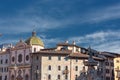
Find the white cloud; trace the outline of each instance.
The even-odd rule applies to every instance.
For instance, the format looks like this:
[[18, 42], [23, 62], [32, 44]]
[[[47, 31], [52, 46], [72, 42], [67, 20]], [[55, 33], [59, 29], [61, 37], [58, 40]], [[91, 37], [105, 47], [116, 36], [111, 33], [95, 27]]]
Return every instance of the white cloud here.
[[86, 15], [89, 15], [85, 18], [87, 18], [86, 23], [87, 21], [91, 23], [104, 21], [116, 19], [119, 19], [120, 17], [120, 4], [115, 4], [117, 5], [113, 5], [111, 6], [105, 7], [92, 11]]
[[[109, 20], [120, 18], [120, 8], [119, 4], [117, 5], [109, 6], [105, 8], [101, 8], [96, 10], [90, 10], [87, 12], [83, 14], [78, 15], [74, 15], [73, 13], [73, 15], [68, 17], [64, 17], [65, 15], [63, 15], [64, 12], [65, 11], [58, 7], [59, 8], [56, 8], [52, 7], [53, 12], [57, 10], [59, 14], [62, 14], [59, 16], [63, 16], [63, 17], [62, 19], [58, 19], [53, 16], [49, 14], [50, 13], [46, 14], [41, 13], [44, 12], [44, 11], [39, 4], [41, 3], [34, 3], [33, 5], [29, 6], [28, 7], [23, 9], [24, 10], [19, 10], [17, 14], [13, 17], [6, 18], [2, 19], [0, 19], [0, 29], [1, 33], [3, 31], [7, 31], [3, 33], [17, 33], [26, 32], [30, 32], [34, 29], [34, 25], [36, 25], [36, 27], [35, 28], [40, 30], [41, 31], [45, 31], [49, 29], [60, 28], [64, 27], [68, 27], [68, 25], [77, 24], [93, 23]], [[49, 9], [48, 13], [50, 11]], [[102, 34], [103, 33], [99, 34], [102, 35]], [[67, 9], [66, 7], [65, 9]]]
[[120, 41], [114, 41], [110, 42], [106, 42], [98, 45], [93, 45], [93, 49], [94, 48], [99, 51], [104, 51], [113, 52], [120, 53], [120, 44], [119, 46], [120, 42]]
[[119, 54], [120, 50], [119, 47], [120, 49], [120, 44], [119, 46], [120, 42], [120, 34], [119, 36], [120, 32], [120, 31], [101, 31], [99, 32], [94, 33], [90, 34], [87, 34], [83, 36], [79, 37], [80, 36], [76, 37], [69, 38], [69, 41], [73, 41], [73, 40], [77, 42], [75, 43], [81, 45], [79, 46], [84, 45], [86, 47], [88, 47], [90, 45], [95, 49], [97, 50], [104, 51], [118, 52]]
[[[58, 38], [48, 38], [50, 39], [45, 38], [42, 40], [46, 43], [44, 43], [46, 48], [48, 47], [56, 47], [56, 44], [60, 42], [62, 42], [62, 40]], [[53, 45], [54, 45], [55, 46], [53, 46]]]

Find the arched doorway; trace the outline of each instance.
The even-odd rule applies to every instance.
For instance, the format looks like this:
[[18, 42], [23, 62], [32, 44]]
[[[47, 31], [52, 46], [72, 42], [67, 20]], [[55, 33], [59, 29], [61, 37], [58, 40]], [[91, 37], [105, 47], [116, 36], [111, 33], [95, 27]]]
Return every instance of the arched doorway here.
[[27, 73], [25, 76], [25, 80], [29, 80], [29, 77]]
[[22, 76], [20, 75], [18, 75], [16, 79], [17, 80], [23, 80]]
[[15, 80], [13, 79], [15, 78], [13, 74], [11, 77], [11, 80]]

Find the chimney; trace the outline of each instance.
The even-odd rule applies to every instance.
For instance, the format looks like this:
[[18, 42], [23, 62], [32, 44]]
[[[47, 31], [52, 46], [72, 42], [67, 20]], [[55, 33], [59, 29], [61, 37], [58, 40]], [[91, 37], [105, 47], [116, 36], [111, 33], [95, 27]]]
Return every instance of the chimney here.
[[68, 43], [68, 40], [66, 40], [65, 43]]
[[75, 45], [76, 44], [74, 40], [72, 44]]

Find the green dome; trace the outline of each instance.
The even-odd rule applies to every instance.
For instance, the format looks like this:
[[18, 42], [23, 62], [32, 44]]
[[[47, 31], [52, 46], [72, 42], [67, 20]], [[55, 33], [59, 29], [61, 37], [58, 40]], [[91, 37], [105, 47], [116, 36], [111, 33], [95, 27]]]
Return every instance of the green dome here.
[[32, 36], [28, 39], [25, 41], [28, 45], [39, 45], [43, 47], [44, 47], [44, 44], [41, 39], [37, 37], [35, 32], [32, 32]]

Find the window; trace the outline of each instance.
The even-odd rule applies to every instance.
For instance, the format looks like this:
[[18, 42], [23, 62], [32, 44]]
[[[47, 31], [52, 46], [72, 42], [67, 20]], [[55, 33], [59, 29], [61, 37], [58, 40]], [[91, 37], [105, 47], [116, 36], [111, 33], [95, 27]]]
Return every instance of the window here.
[[79, 52], [79, 50], [80, 49], [76, 48], [76, 52]]
[[6, 67], [7, 73], [8, 71], [8, 67]]
[[3, 72], [3, 66], [1, 69], [1, 72]]
[[51, 75], [49, 73], [48, 78], [48, 80], [51, 80]]
[[78, 62], [78, 59], [76, 59], [76, 62]]
[[106, 66], [109, 66], [109, 62], [105, 62]]
[[1, 64], [3, 64], [3, 60], [1, 60]]
[[0, 76], [0, 80], [2, 80], [2, 76]]
[[37, 71], [38, 69], [38, 64], [37, 66]]
[[15, 57], [13, 56], [12, 58], [12, 62], [14, 62], [15, 61]]
[[29, 55], [26, 55], [26, 61], [30, 60], [29, 59]]
[[60, 79], [60, 75], [58, 75], [58, 79]]
[[65, 79], [68, 79], [68, 75], [65, 75]]
[[106, 69], [106, 73], [109, 73], [109, 69]]
[[68, 61], [68, 57], [63, 58], [66, 60], [64, 61]]
[[48, 60], [51, 60], [51, 56], [48, 56]]
[[15, 78], [13, 74], [11, 77], [11, 80], [15, 80], [13, 79]]
[[5, 61], [6, 65], [8, 63], [8, 59], [6, 59]]
[[68, 70], [68, 66], [65, 66], [65, 70]]
[[25, 80], [29, 80], [29, 78], [28, 74], [26, 74], [25, 79]]
[[7, 75], [6, 75], [4, 80], [7, 80]]
[[18, 62], [20, 62], [21, 64], [22, 60], [22, 54], [19, 54], [18, 57]]
[[78, 76], [79, 75], [75, 75], [75, 80], [77, 80]]
[[58, 66], [58, 70], [60, 71], [61, 70], [61, 66]]
[[78, 71], [78, 66], [76, 66], [75, 69], [75, 71]]
[[6, 72], [6, 67], [4, 67], [4, 72]]
[[58, 60], [60, 61], [61, 60], [61, 56], [58, 56]]
[[114, 66], [114, 64], [115, 63], [111, 62], [111, 66]]
[[110, 77], [106, 77], [106, 80], [110, 80]]
[[34, 52], [36, 52], [36, 48], [34, 48]]
[[36, 56], [36, 60], [39, 60], [39, 58], [40, 57]]
[[68, 50], [68, 46], [63, 46], [61, 49], [61, 51]]
[[51, 70], [51, 66], [49, 64], [48, 69], [49, 70]]
[[119, 63], [119, 60], [116, 60], [116, 63]]

